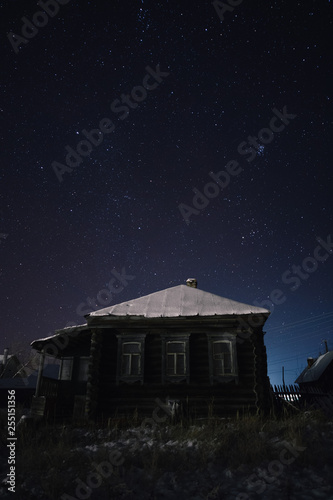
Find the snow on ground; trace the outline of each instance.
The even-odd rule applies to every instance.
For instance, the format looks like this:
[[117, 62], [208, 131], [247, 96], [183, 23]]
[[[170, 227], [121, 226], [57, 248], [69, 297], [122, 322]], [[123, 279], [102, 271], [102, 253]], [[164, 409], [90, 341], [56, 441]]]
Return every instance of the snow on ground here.
[[[221, 462], [212, 439], [208, 451], [201, 439], [169, 439], [165, 430], [163, 438], [149, 428], [134, 428], [119, 432], [110, 439], [110, 432], [106, 429], [91, 432], [80, 429], [73, 430], [77, 444], [71, 451], [77, 456], [83, 457], [88, 466], [89, 472], [85, 475], [75, 462], [69, 464], [59, 464], [58, 469], [51, 468], [44, 478], [44, 484], [57, 478], [63, 486], [63, 493], [54, 498], [58, 500], [88, 499], [95, 500], [117, 499], [128, 500], [153, 500], [174, 499], [211, 500], [215, 499], [234, 500], [262, 499], [273, 500], [305, 500], [322, 499], [333, 500], [333, 424], [328, 424], [323, 432], [314, 438], [324, 443], [330, 457], [326, 464], [305, 466], [301, 458], [305, 448], [283, 440], [279, 437], [270, 438], [263, 432], [259, 433], [258, 439], [267, 440], [274, 451], [274, 459], [265, 461], [256, 466], [242, 465], [232, 468]], [[42, 482], [37, 470], [28, 477], [23, 478], [21, 494], [7, 493], [4, 481], [4, 466], [0, 470], [2, 485], [0, 492], [0, 499], [47, 500], [53, 498], [46, 494], [41, 485]], [[308, 432], [312, 433], [312, 428], [309, 424]]]

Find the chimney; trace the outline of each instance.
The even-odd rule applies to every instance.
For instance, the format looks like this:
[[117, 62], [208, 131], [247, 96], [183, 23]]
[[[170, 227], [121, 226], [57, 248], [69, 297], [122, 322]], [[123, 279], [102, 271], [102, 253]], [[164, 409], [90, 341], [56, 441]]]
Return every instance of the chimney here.
[[315, 362], [314, 358], [311, 357], [307, 358], [307, 360], [308, 368], [312, 368], [311, 367], [314, 363]]
[[186, 285], [193, 288], [197, 288], [197, 280], [194, 278], [190, 278], [186, 280]]

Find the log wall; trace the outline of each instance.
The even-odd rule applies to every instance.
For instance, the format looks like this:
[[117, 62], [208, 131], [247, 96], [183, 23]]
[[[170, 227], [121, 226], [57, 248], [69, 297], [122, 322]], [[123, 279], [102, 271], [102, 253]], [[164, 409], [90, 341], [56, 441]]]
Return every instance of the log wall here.
[[162, 342], [159, 331], [147, 331], [145, 347], [144, 383], [116, 383], [117, 365], [117, 335], [119, 331], [105, 329], [100, 337], [99, 353], [100, 352], [98, 384], [98, 397], [97, 414], [105, 418], [115, 415], [124, 415], [129, 416], [137, 411], [140, 415], [151, 417], [153, 411], [157, 404], [156, 399], [164, 402], [168, 399], [181, 400], [185, 413], [194, 418], [207, 417], [210, 413], [219, 416], [228, 416], [240, 412], [264, 410], [269, 406], [269, 385], [267, 375], [267, 366], [266, 351], [263, 341], [263, 335], [261, 330], [257, 330], [247, 339], [236, 344], [238, 369], [238, 381], [233, 380], [227, 383], [210, 384], [209, 373], [208, 343], [206, 332], [191, 332], [189, 344], [190, 360], [190, 383], [183, 382], [162, 384]]

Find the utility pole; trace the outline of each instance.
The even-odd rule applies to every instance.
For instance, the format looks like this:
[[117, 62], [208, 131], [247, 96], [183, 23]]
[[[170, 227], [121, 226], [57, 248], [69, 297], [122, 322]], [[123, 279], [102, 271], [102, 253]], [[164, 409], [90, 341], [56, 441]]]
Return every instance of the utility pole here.
[[325, 353], [329, 352], [328, 351], [328, 347], [327, 340], [325, 339], [321, 341], [323, 342], [321, 343], [324, 343], [325, 347]]
[[282, 366], [282, 377], [283, 387], [285, 387], [284, 371], [284, 366]]

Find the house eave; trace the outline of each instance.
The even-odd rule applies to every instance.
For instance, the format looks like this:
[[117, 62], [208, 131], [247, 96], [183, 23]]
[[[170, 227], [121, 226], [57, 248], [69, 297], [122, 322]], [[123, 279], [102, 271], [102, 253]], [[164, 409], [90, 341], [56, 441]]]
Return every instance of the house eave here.
[[[55, 347], [56, 349], [54, 357], [58, 357], [56, 354], [62, 355], [66, 349], [67, 345], [72, 344], [78, 344], [82, 343], [86, 335], [84, 335], [85, 332], [89, 333], [90, 331], [88, 325], [79, 325], [72, 327], [66, 327], [62, 329], [56, 330], [54, 335], [39, 339], [34, 340], [30, 345], [34, 349], [40, 352], [44, 349], [49, 345]], [[51, 356], [53, 354], [45, 352]]]
[[261, 322], [257, 325], [262, 327], [265, 323], [269, 316], [270, 312], [265, 313], [253, 314], [234, 315], [190, 316], [164, 317], [166, 316], [148, 317], [142, 315], [132, 316], [134, 315], [122, 316], [111, 315], [105, 316], [97, 316], [87, 318], [89, 328], [114, 328], [127, 326], [144, 327], [149, 326], [149, 327], [162, 325], [169, 326], [175, 326], [188, 327], [202, 325], [217, 326], [240, 326], [245, 323], [250, 323], [250, 320], [256, 318], [261, 318]]

